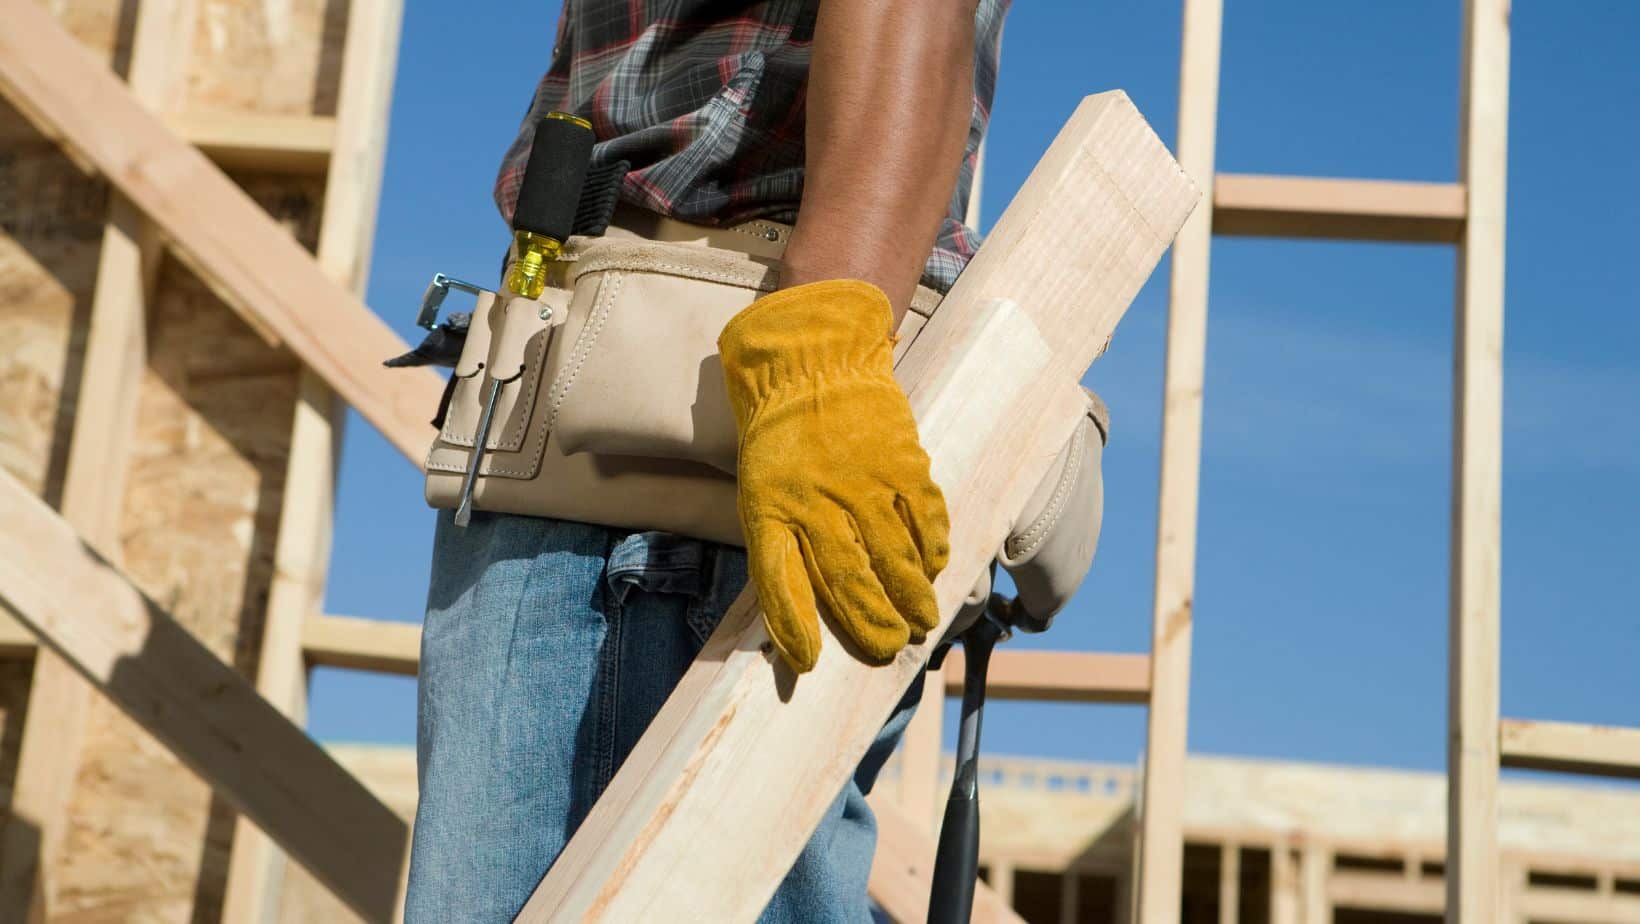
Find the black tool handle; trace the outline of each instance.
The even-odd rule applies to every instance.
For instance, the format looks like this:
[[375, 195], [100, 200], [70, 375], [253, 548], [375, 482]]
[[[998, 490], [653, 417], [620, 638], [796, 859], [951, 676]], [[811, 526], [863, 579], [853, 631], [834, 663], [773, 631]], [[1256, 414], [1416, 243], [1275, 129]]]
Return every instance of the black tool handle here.
[[980, 829], [977, 762], [988, 665], [994, 646], [1004, 635], [1004, 630], [987, 614], [961, 635], [966, 660], [961, 721], [953, 782], [943, 818], [932, 879], [928, 924], [966, 924], [970, 920], [976, 886]]
[[567, 239], [573, 231], [595, 139], [592, 129], [573, 119], [546, 115], [538, 120], [531, 151], [521, 184], [513, 219], [513, 230], [535, 233], [560, 241]]

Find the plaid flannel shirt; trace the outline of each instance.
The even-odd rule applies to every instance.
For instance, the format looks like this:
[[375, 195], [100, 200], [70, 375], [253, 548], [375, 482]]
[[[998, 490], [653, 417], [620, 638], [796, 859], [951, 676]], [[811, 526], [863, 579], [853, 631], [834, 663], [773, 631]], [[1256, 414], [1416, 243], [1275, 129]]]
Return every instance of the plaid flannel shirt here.
[[[556, 109], [587, 117], [595, 129], [594, 165], [627, 159], [633, 166], [620, 191], [623, 201], [682, 220], [704, 224], [728, 224], [758, 218], [790, 223], [795, 219], [803, 184], [805, 90], [818, 0], [620, 0], [564, 0], [551, 65], [536, 91], [519, 134], [504, 157], [495, 186], [495, 198], [504, 218], [510, 221], [538, 116]], [[963, 222], [995, 87], [1001, 28], [1009, 0], [979, 0], [977, 7], [973, 105], [965, 155], [950, 206], [925, 269], [924, 284], [946, 292], [978, 247], [979, 236]]]

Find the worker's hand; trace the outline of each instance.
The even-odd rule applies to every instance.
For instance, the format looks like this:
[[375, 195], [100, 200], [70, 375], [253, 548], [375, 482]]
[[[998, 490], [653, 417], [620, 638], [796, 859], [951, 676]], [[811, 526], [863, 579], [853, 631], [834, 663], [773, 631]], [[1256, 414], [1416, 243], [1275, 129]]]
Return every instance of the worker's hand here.
[[794, 287], [763, 297], [732, 319], [719, 336], [719, 350], [739, 433], [738, 496], [751, 573], [773, 642], [792, 669], [805, 673], [817, 662], [820, 640], [816, 598], [826, 606], [836, 626], [868, 659], [886, 663], [914, 636], [921, 638], [938, 625], [939, 612], [930, 582], [947, 563], [949, 526], [942, 493], [930, 476], [930, 460], [919, 443], [909, 401], [892, 376], [889, 301], [879, 288], [859, 280], [832, 280]]

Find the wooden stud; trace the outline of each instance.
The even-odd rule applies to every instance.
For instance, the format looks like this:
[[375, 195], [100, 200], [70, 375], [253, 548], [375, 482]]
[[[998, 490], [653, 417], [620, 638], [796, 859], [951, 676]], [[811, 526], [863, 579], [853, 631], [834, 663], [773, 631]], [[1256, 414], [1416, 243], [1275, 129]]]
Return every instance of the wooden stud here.
[[1325, 848], [1314, 844], [1308, 844], [1302, 849], [1300, 863], [1300, 900], [1303, 924], [1332, 924], [1332, 910], [1327, 891], [1327, 884], [1333, 865], [1331, 852]]
[[1640, 729], [1582, 724], [1504, 719], [1500, 724], [1501, 764], [1506, 767], [1593, 775], [1624, 779], [1640, 779]]
[[1139, 842], [1137, 915], [1144, 922], [1177, 921], [1181, 913], [1184, 788], [1199, 481], [1202, 399], [1210, 251], [1213, 220], [1211, 184], [1214, 172], [1222, 0], [1185, 0], [1184, 9], [1178, 140], [1180, 165], [1204, 187], [1204, 201], [1181, 231], [1172, 254], [1154, 590], [1150, 691]]
[[104, 175], [158, 225], [176, 255], [249, 324], [286, 345], [406, 456], [419, 460], [427, 447], [427, 411], [436, 405], [443, 383], [431, 370], [383, 369], [380, 360], [408, 349], [403, 340], [352, 295], [325, 277], [309, 253], [208, 159], [169, 132], [161, 121], [134, 101], [125, 87], [32, 0], [0, 0], [0, 16], [9, 26], [0, 32], [0, 91], [43, 132]]
[[1300, 891], [1298, 873], [1291, 844], [1284, 840], [1279, 841], [1270, 848], [1270, 905], [1268, 919], [1271, 924], [1300, 924]]
[[[304, 368], [293, 423], [285, 491], [257, 677], [257, 691], [298, 724], [303, 724], [306, 707], [307, 667], [302, 649], [307, 619], [320, 613], [329, 561], [336, 473], [344, 408], [318, 374]], [[351, 0], [338, 89], [338, 123], [343, 129], [327, 139], [330, 154], [317, 252], [318, 267], [332, 280], [357, 296], [364, 295], [380, 187], [402, 7], [400, 0]], [[237, 818], [222, 915], [226, 921], [274, 922], [279, 914], [279, 888], [285, 861], [270, 839], [245, 817]]]
[[[1007, 530], [1003, 510], [1018, 508], [1075, 422], [1076, 380], [1104, 347], [1121, 315], [1199, 196], [1124, 94], [1113, 91], [1083, 101], [897, 370], [952, 511], [951, 560], [934, 585], [948, 622]], [[834, 637], [825, 639], [816, 669], [795, 680], [778, 666], [750, 590], [737, 600], [523, 911], [519, 921], [648, 920], [657, 916], [727, 920], [750, 919], [764, 906], [843, 781], [928, 655], [930, 643], [910, 647], [889, 666], [874, 668], [857, 661]]]
[[242, 811], [368, 921], [387, 921], [393, 916], [408, 828], [400, 819], [189, 632], [140, 593], [120, 571], [84, 544], [72, 528], [9, 474], [0, 472], [0, 542], [0, 598], [37, 636]]
[[1447, 919], [1455, 924], [1482, 924], [1498, 918], [1499, 860], [1497, 837], [1502, 427], [1505, 223], [1509, 57], [1509, 0], [1465, 0], [1464, 17], [1460, 177], [1468, 192], [1469, 215], [1459, 249], [1455, 378], [1449, 648]]
[[[341, 414], [332, 392], [309, 370], [303, 370], [293, 423], [285, 489], [256, 679], [256, 691], [298, 727], [306, 723], [307, 670], [302, 651], [302, 638], [306, 617], [321, 607], [329, 558]], [[248, 924], [277, 921], [284, 859], [267, 836], [243, 815], [235, 819], [221, 919]]]
[[989, 869], [988, 884], [1002, 904], [1011, 908], [1013, 902], [1015, 879], [1015, 867], [1012, 861], [1005, 858], [993, 858], [986, 863]]
[[1461, 235], [1467, 208], [1464, 188], [1459, 184], [1350, 179], [1220, 174], [1214, 180], [1213, 231], [1218, 235], [1455, 243]]
[[[1151, 668], [1149, 656], [1141, 654], [1056, 651], [1002, 651], [994, 653], [988, 672], [987, 697], [993, 699], [1016, 699], [1038, 701], [1129, 704], [1142, 704], [1148, 701]], [[948, 654], [944, 669], [945, 690], [950, 695], [960, 695], [964, 661], [960, 649], [955, 649]]]
[[[146, 368], [145, 319], [162, 251], [160, 241], [136, 207], [117, 194], [112, 196], [100, 254], [62, 498], [62, 515], [103, 554], [119, 562], [118, 525], [124, 499], [140, 383]], [[57, 654], [37, 649], [29, 699], [31, 721], [25, 721], [16, 777], [0, 844], [6, 863], [0, 877], [0, 918], [20, 920], [52, 915], [56, 887], [50, 868], [65, 839], [70, 799], [81, 763], [93, 689]], [[138, 10], [133, 33], [129, 77], [132, 96], [150, 107], [164, 107], [187, 54], [181, 36], [191, 35], [195, 8], [192, 0], [146, 0]]]
[[1074, 865], [1062, 871], [1060, 878], [1059, 913], [1059, 924], [1077, 924], [1080, 898], [1080, 886], [1079, 873]]
[[1240, 886], [1240, 845], [1234, 842], [1228, 842], [1220, 846], [1219, 924], [1239, 924]]

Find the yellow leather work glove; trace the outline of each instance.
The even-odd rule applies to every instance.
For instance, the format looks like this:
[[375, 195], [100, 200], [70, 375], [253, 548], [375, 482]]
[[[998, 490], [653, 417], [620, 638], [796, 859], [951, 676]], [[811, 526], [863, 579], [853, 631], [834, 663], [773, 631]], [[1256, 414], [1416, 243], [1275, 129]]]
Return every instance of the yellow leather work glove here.
[[754, 582], [773, 642], [792, 669], [804, 673], [815, 666], [820, 644], [817, 596], [838, 628], [868, 660], [887, 662], [915, 636], [920, 638], [939, 624], [939, 612], [930, 582], [947, 563], [949, 523], [942, 493], [931, 477], [929, 457], [920, 445], [908, 398], [893, 378], [890, 304], [881, 289], [860, 280], [831, 280], [780, 291], [759, 299], [730, 321], [717, 341], [739, 434], [738, 505]]

